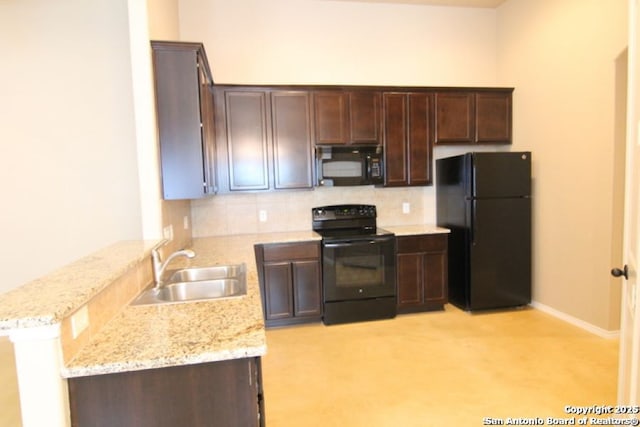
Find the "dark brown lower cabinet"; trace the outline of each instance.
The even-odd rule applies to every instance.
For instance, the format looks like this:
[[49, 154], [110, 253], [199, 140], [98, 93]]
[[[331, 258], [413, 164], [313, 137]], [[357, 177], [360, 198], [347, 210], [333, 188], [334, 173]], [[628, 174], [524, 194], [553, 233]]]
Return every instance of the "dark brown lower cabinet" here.
[[430, 234], [426, 235], [397, 236], [397, 307], [398, 313], [405, 313], [434, 310], [441, 310], [447, 302], [447, 244], [448, 234]]
[[310, 322], [320, 321], [322, 317], [322, 299], [320, 253], [320, 243], [314, 242], [283, 243], [259, 245], [255, 246], [256, 261], [258, 270], [266, 326], [278, 326]]
[[72, 427], [91, 427], [173, 427], [177, 426], [212, 427], [265, 426], [260, 358], [244, 358], [225, 361], [74, 378], [68, 380]]

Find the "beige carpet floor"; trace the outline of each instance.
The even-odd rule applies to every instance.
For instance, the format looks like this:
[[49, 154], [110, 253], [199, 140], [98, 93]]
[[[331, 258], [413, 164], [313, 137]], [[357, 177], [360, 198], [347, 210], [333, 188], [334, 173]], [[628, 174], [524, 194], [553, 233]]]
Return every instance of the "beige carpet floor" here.
[[265, 393], [267, 427], [343, 426], [355, 427], [394, 426], [481, 426], [490, 418], [504, 421], [508, 418], [541, 417], [570, 418], [574, 416], [565, 412], [566, 405], [582, 406], [616, 404], [618, 340], [602, 338], [534, 309], [526, 309], [477, 314], [469, 314], [448, 305], [445, 311], [406, 315], [389, 320], [328, 326], [316, 324], [267, 330], [268, 353], [263, 359], [263, 378]]

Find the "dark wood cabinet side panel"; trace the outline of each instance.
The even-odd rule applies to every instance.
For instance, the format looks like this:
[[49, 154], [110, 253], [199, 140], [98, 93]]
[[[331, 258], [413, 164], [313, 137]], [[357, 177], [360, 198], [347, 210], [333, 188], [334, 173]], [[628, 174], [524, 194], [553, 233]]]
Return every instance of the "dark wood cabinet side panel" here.
[[294, 315], [299, 317], [303, 316], [320, 318], [322, 314], [322, 300], [320, 280], [320, 263], [317, 259], [307, 261], [296, 261], [292, 264], [293, 272], [294, 296]]
[[432, 174], [431, 170], [432, 158], [432, 152], [431, 117], [431, 96], [427, 94], [419, 94], [415, 93], [408, 96], [409, 115], [408, 120], [408, 128], [409, 164], [408, 181], [410, 185], [426, 185], [431, 183]]
[[380, 116], [381, 93], [376, 91], [358, 91], [350, 93], [349, 102], [350, 143], [363, 143], [376, 144], [381, 141], [380, 134]]
[[197, 62], [197, 54], [195, 50], [180, 51], [176, 50], [153, 50], [157, 117], [159, 135], [163, 194], [165, 199], [180, 199], [199, 198], [203, 196], [203, 155], [200, 124], [201, 124]]
[[312, 153], [310, 103], [310, 92], [280, 92], [276, 91], [271, 93], [271, 102], [274, 155], [274, 185], [276, 189], [307, 188], [313, 188], [312, 164], [313, 166]]
[[385, 185], [390, 186], [402, 186], [407, 184], [407, 136], [406, 128], [407, 116], [406, 107], [407, 107], [405, 94], [399, 93], [385, 93], [383, 96], [383, 107], [384, 117], [383, 124], [385, 168]]
[[236, 91], [225, 91], [225, 98], [227, 148], [229, 169], [230, 190], [265, 190], [269, 188], [268, 169], [268, 155], [266, 97], [266, 92]]
[[511, 107], [512, 97], [511, 92], [501, 92], [497, 93], [491, 92], [482, 92], [476, 94], [476, 139], [478, 143], [498, 143], [507, 144], [511, 143], [512, 128], [511, 130], [512, 119], [511, 117], [512, 105]]
[[174, 427], [180, 425], [221, 427], [258, 426], [258, 391], [255, 381], [250, 381], [251, 369], [248, 365], [255, 362], [249, 359], [238, 359], [229, 361], [93, 376], [68, 379], [72, 426], [77, 427], [91, 426], [96, 427]]
[[464, 143], [469, 144], [474, 142], [475, 132], [474, 124], [475, 120], [474, 103], [474, 94], [470, 92], [443, 92], [435, 94], [435, 143]]
[[293, 309], [292, 282], [292, 277], [291, 264], [288, 262], [280, 262], [278, 263], [265, 263], [264, 267], [265, 291], [265, 320], [273, 320], [291, 317], [294, 313]]

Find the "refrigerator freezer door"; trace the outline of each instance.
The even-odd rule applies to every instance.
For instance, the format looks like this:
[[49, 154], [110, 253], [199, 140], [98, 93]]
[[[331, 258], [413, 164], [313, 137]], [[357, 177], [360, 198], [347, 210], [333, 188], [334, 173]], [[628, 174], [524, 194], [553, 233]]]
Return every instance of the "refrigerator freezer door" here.
[[515, 198], [513, 199], [483, 199], [470, 200], [472, 215], [470, 251], [470, 274], [467, 291], [469, 310], [479, 310], [512, 307], [529, 304], [531, 300], [531, 198]]
[[470, 197], [481, 198], [506, 197], [522, 197], [531, 195], [531, 152], [489, 152], [485, 153], [477, 152], [467, 154], [467, 161], [472, 164], [467, 167], [471, 170]]

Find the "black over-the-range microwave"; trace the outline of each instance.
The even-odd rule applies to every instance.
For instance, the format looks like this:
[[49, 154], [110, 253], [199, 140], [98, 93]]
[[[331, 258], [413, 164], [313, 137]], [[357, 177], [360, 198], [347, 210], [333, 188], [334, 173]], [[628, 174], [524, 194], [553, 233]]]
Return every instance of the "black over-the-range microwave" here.
[[316, 165], [318, 186], [350, 186], [383, 184], [384, 180], [383, 171], [383, 155], [381, 146], [354, 146], [350, 147], [342, 146], [316, 146]]

